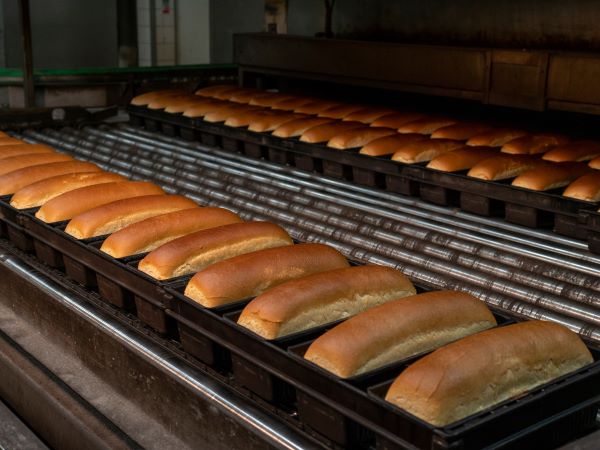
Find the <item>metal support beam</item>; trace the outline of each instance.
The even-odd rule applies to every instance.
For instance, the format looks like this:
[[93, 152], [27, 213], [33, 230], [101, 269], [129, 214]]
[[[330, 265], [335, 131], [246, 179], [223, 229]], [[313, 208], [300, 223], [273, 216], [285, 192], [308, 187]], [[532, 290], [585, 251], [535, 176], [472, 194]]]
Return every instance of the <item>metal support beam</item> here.
[[29, 0], [20, 0], [19, 5], [21, 28], [23, 51], [23, 82], [25, 106], [30, 108], [35, 106], [35, 97], [33, 73], [33, 60], [32, 49], [31, 28], [29, 4]]

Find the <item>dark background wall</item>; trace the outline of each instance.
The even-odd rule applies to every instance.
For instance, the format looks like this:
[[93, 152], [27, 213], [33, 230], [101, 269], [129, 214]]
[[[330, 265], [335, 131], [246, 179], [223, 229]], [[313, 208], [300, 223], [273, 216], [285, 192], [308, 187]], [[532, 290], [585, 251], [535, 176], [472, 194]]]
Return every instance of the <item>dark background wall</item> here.
[[[113, 66], [118, 66], [117, 25], [116, 0], [30, 0], [34, 67], [56, 69], [67, 68]], [[17, 0], [3, 0], [4, 20], [4, 33], [5, 67], [22, 67], [22, 57], [19, 12]]]

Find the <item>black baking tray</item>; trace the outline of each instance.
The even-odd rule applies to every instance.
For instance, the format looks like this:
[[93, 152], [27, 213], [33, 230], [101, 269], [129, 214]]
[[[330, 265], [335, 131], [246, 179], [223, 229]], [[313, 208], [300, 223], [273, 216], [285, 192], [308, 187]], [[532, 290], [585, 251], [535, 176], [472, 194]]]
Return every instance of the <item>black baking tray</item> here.
[[[495, 427], [496, 414], [477, 415], [471, 418], [468, 424], [458, 429], [439, 429], [427, 425], [406, 413], [388, 408], [366, 391], [364, 384], [361, 389], [331, 376], [326, 376], [307, 362], [293, 356], [278, 343], [270, 342], [239, 326], [227, 317], [202, 307], [184, 296], [175, 296], [172, 302], [173, 310], [167, 312], [187, 327], [189, 332], [205, 341], [221, 346], [230, 352], [233, 360], [238, 360], [241, 366], [249, 367], [248, 374], [256, 379], [257, 395], [264, 396], [264, 391], [275, 393], [275, 401], [296, 401], [295, 405], [283, 405], [301, 410], [304, 406], [312, 409], [316, 405], [326, 405], [314, 416], [316, 420], [331, 419], [329, 423], [340, 423], [339, 418], [343, 419], [341, 425], [335, 426], [328, 436], [343, 445], [351, 439], [373, 439], [400, 448], [410, 447], [409, 442], [428, 448], [480, 448], [480, 444], [490, 445], [502, 439], [513, 439], [520, 430], [528, 428], [526, 435], [539, 433], [535, 425], [543, 419], [543, 411], [566, 411], [574, 407], [574, 414], [580, 414], [587, 407], [587, 415], [595, 414], [600, 403], [600, 361], [568, 378], [569, 382], [562, 380], [545, 387], [541, 395], [522, 397], [510, 411], [513, 425], [500, 427], [500, 435], [489, 432], [486, 427]], [[537, 410], [535, 406], [546, 397], [543, 393], [557, 385], [561, 396], [553, 396]], [[577, 430], [562, 429], [561, 433], [567, 435], [591, 424], [583, 421]], [[533, 407], [521, 410], [521, 405], [529, 404], [530, 397]], [[593, 403], [586, 405], [581, 404], [593, 397]], [[312, 400], [308, 405], [304, 404], [306, 397]], [[277, 380], [278, 386], [273, 386], [273, 380]], [[507, 417], [503, 412], [497, 417]], [[263, 373], [270, 374], [266, 379]]]
[[12, 242], [20, 250], [31, 254], [34, 250], [33, 241], [23, 228], [20, 218], [22, 214], [21, 211], [10, 205], [10, 200], [13, 195], [6, 195], [4, 196], [0, 196], [0, 220], [3, 224], [2, 229], [3, 236]]
[[600, 212], [596, 211], [587, 211], [580, 214], [580, 222], [584, 223], [587, 230], [588, 246], [589, 250], [593, 253], [600, 254]]
[[103, 238], [96, 238], [88, 240], [77, 240], [64, 232], [65, 223], [49, 224], [42, 222], [30, 214], [24, 214], [25, 227], [30, 236], [60, 253], [64, 262], [65, 272], [72, 279], [88, 287], [98, 288], [103, 298], [114, 305], [132, 310], [135, 303], [135, 313], [142, 322], [164, 335], [175, 337], [176, 331], [175, 323], [165, 314], [168, 298], [164, 294], [161, 283], [137, 269], [137, 264], [143, 255], [130, 258], [116, 259], [98, 250]]

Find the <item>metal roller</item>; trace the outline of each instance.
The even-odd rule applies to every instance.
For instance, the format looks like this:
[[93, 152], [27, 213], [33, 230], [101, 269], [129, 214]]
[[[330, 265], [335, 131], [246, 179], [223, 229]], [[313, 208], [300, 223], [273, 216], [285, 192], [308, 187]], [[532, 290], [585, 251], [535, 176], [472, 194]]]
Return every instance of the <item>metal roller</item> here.
[[[246, 218], [274, 220], [282, 224], [298, 239], [330, 243], [355, 258], [367, 262], [377, 262], [398, 267], [418, 282], [439, 288], [451, 288], [469, 291], [491, 304], [524, 316], [557, 320], [594, 340], [598, 338], [598, 330], [589, 324], [600, 324], [600, 315], [596, 309], [586, 304], [579, 304], [568, 299], [590, 302], [598, 302], [598, 296], [589, 289], [566, 284], [541, 275], [533, 276], [522, 270], [514, 271], [504, 264], [483, 260], [474, 255], [447, 248], [449, 242], [459, 249], [470, 243], [442, 235], [437, 237], [446, 239], [446, 247], [413, 237], [418, 227], [399, 233], [390, 226], [401, 226], [405, 224], [367, 214], [353, 208], [340, 208], [338, 200], [332, 202], [306, 195], [306, 189], [291, 181], [264, 184], [263, 174], [260, 182], [254, 177], [243, 177], [243, 171], [204, 161], [194, 155], [155, 151], [147, 144], [132, 146], [95, 129], [93, 137], [86, 132], [28, 133], [29, 137], [41, 140], [102, 164], [134, 177], [149, 178], [169, 187], [172, 192], [183, 192], [206, 204], [226, 206], [238, 211]], [[575, 279], [588, 287], [597, 287], [598, 279], [574, 272]], [[562, 298], [532, 289], [532, 285], [562, 295], [568, 298]], [[497, 272], [515, 281], [497, 278]], [[496, 248], [487, 247], [488, 254], [493, 255]], [[550, 273], [559, 272], [552, 268], [543, 270]], [[386, 222], [386, 227], [374, 226]], [[520, 264], [512, 254], [514, 264]], [[368, 220], [352, 220], [357, 217]], [[412, 238], [404, 237], [412, 233]]]

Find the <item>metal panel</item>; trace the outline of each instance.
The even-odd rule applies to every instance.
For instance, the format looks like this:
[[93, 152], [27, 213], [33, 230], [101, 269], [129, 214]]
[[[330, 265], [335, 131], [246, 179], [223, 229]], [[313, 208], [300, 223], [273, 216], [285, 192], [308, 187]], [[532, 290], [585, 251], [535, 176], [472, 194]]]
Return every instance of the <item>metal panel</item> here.
[[350, 83], [365, 82], [372, 84], [376, 82], [384, 83], [386, 88], [472, 99], [483, 99], [487, 80], [486, 50], [470, 48], [427, 46], [297, 37], [260, 34], [242, 34], [235, 37], [235, 60], [242, 68], [265, 70], [272, 73], [284, 73]]
[[592, 112], [596, 114], [600, 113], [600, 85], [598, 81], [600, 77], [600, 57], [595, 54], [567, 54], [562, 53], [550, 55], [549, 66], [547, 95], [550, 108], [576, 110], [582, 112]]

